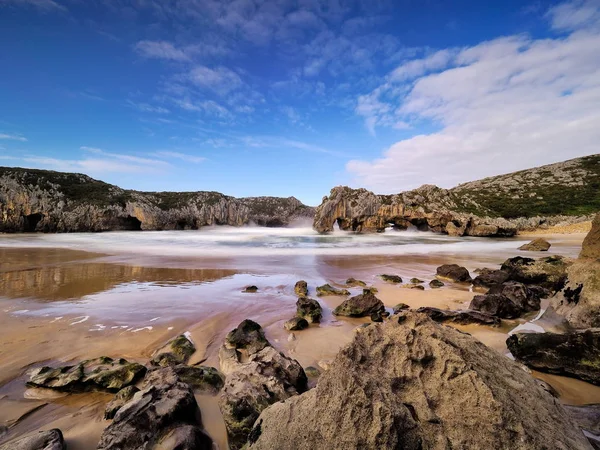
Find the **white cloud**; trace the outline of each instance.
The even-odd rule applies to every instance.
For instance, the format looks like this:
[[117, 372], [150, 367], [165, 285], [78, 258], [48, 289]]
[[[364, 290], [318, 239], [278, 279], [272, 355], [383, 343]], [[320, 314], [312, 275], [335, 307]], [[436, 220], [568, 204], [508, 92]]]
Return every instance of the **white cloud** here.
[[160, 167], [164, 167], [169, 165], [164, 161], [142, 157], [125, 154], [108, 152], [98, 148], [83, 146], [79, 148], [86, 152], [101, 156], [109, 159], [113, 159], [137, 164], [142, 165]]
[[15, 135], [0, 133], [0, 140], [14, 140], [18, 141], [25, 142], [28, 140], [24, 137], [19, 135]]
[[[590, 25], [590, 17], [598, 17], [587, 10], [592, 2], [576, 2], [554, 8], [551, 16], [552, 24], [561, 28], [583, 24], [584, 29], [579, 29], [566, 36], [549, 39], [532, 39], [526, 36], [513, 36], [500, 38], [458, 51], [451, 51], [452, 58], [440, 58], [438, 65], [424, 64], [422, 60], [412, 65], [402, 64], [400, 81], [391, 76], [386, 83], [358, 100], [357, 113], [363, 116], [367, 127], [408, 125], [424, 122], [440, 128], [438, 132], [420, 135], [397, 142], [385, 151], [381, 157], [372, 161], [350, 160], [346, 168], [355, 178], [356, 184], [381, 192], [396, 192], [428, 183], [449, 187], [460, 182], [599, 152], [600, 135], [600, 29]], [[578, 13], [576, 7], [584, 8], [584, 13]]]
[[214, 69], [200, 65], [193, 68], [187, 75], [189, 80], [196, 86], [210, 90], [220, 95], [224, 95], [238, 88], [242, 85], [242, 81], [239, 75], [230, 69], [221, 66]]
[[131, 164], [125, 164], [117, 160], [113, 160], [93, 158], [87, 158], [76, 160], [70, 160], [39, 156], [32, 155], [21, 159], [29, 167], [54, 170], [66, 172], [80, 172], [92, 175], [100, 175], [108, 173], [157, 173], [156, 168]]
[[38, 8], [40, 11], [47, 12], [54, 10], [55, 11], [65, 11], [68, 9], [66, 7], [52, 0], [0, 0], [0, 6], [8, 4], [19, 6], [23, 5], [26, 6], [32, 6]]
[[163, 114], [169, 114], [170, 112], [169, 110], [163, 107], [147, 104], [149, 103], [137, 103], [127, 99], [127, 105], [137, 109], [143, 112]]
[[173, 151], [159, 151], [154, 153], [156, 156], [164, 158], [172, 158], [196, 164], [204, 162], [207, 158], [195, 156], [182, 153]]
[[176, 48], [172, 43], [165, 41], [153, 41], [143, 40], [145, 41], [140, 41], [134, 46], [135, 50], [145, 57], [150, 58], [164, 59], [178, 61], [189, 61], [190, 57], [181, 49]]
[[573, 30], [589, 26], [597, 26], [600, 21], [600, 1], [596, 0], [577, 0], [567, 3], [559, 4], [548, 11], [547, 15], [550, 19], [553, 28], [559, 30]]

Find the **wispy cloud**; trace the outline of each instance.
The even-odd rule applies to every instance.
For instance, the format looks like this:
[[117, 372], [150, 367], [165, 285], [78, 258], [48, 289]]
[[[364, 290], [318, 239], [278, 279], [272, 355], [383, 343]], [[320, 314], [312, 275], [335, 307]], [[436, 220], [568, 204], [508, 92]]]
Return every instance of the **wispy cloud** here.
[[146, 41], [141, 41], [134, 45], [134, 49], [140, 54], [145, 57], [150, 58], [162, 59], [178, 61], [190, 61], [191, 58], [186, 54], [184, 50], [175, 47], [172, 43], [165, 41]]
[[130, 100], [127, 100], [127, 105], [133, 108], [135, 108], [142, 112], [154, 113], [163, 114], [169, 114], [170, 110], [166, 108], [159, 106], [153, 105], [146, 103], [140, 103], [134, 102]]
[[168, 166], [167, 162], [161, 160], [135, 156], [127, 154], [117, 153], [108, 152], [98, 148], [83, 146], [79, 148], [86, 152], [105, 157], [122, 161], [132, 162], [133, 163], [151, 166]]
[[191, 163], [198, 164], [204, 162], [207, 158], [186, 154], [182, 153], [173, 151], [158, 151], [153, 154], [158, 157], [170, 159], [176, 159]]
[[27, 140], [27, 138], [23, 137], [24, 136], [10, 134], [0, 133], [0, 140], [13, 140], [17, 141], [26, 142]]
[[347, 158], [350, 156], [344, 153], [329, 149], [316, 145], [304, 142], [277, 136], [245, 136], [240, 139], [244, 145], [253, 148], [260, 148], [265, 147], [274, 148], [278, 148], [282, 150], [298, 150], [313, 153], [319, 153], [328, 154], [334, 156]]
[[4, 5], [25, 6], [31, 6], [35, 7], [43, 12], [56, 11], [65, 11], [68, 9], [64, 6], [55, 1], [51, 0], [0, 0], [0, 6]]

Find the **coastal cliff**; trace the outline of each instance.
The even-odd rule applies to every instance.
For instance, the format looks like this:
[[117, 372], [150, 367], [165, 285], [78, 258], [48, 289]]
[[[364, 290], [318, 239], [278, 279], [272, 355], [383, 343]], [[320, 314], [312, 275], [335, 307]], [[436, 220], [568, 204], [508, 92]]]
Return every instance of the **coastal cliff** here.
[[365, 189], [354, 189], [343, 186], [335, 187], [317, 208], [313, 227], [317, 231], [323, 233], [332, 231], [336, 222], [341, 230], [361, 232], [380, 232], [390, 225], [402, 230], [414, 225], [421, 230], [429, 230], [457, 236], [511, 236], [522, 230], [527, 230], [563, 223], [573, 223], [588, 220], [600, 209], [600, 155], [595, 155], [463, 184], [451, 189], [444, 189], [431, 185], [424, 185], [417, 189], [393, 195], [377, 195]]
[[236, 198], [216, 192], [142, 192], [123, 189], [81, 174], [64, 173], [42, 170], [0, 167], [0, 232], [90, 232], [124, 230], [159, 230], [196, 229], [204, 226], [217, 225], [241, 226], [252, 223], [263, 226], [286, 226], [298, 220], [311, 220], [314, 214], [314, 209], [303, 204], [294, 197], [284, 198], [268, 197]]

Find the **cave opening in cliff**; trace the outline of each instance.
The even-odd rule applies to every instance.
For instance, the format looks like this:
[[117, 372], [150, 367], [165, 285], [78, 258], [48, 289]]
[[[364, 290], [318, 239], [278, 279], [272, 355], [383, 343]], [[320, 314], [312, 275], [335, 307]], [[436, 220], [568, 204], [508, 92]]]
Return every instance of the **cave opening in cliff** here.
[[123, 217], [119, 218], [119, 229], [125, 231], [142, 231], [142, 222], [138, 218], [131, 216]]
[[43, 214], [39, 213], [32, 213], [34, 214], [24, 215], [23, 218], [23, 232], [35, 232], [38, 224], [43, 218]]
[[418, 229], [416, 230], [423, 231], [429, 231], [429, 225], [427, 219], [412, 219], [411, 218], [410, 223]]

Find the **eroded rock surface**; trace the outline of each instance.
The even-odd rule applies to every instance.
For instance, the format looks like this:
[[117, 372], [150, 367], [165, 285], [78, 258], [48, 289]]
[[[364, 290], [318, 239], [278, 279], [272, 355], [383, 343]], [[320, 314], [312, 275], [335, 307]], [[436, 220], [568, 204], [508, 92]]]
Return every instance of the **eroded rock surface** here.
[[436, 273], [438, 277], [455, 282], [462, 283], [470, 283], [472, 280], [468, 270], [467, 269], [456, 264], [445, 264], [436, 268]]
[[557, 333], [515, 333], [507, 339], [507, 346], [515, 358], [530, 367], [539, 371], [578, 378], [600, 386], [600, 328], [589, 329], [561, 334]]
[[600, 213], [595, 216], [595, 217], [592, 223], [592, 227], [590, 231], [584, 240], [580, 254], [580, 258], [585, 259], [589, 258], [592, 259], [600, 259]]
[[498, 318], [488, 314], [477, 311], [469, 310], [457, 310], [459, 311], [446, 310], [430, 307], [422, 307], [416, 310], [417, 312], [425, 314], [436, 322], [451, 322], [461, 324], [479, 324], [491, 326], [496, 326], [500, 325], [500, 321]]
[[325, 284], [316, 288], [317, 296], [346, 296], [351, 295], [349, 291], [345, 289], [339, 289], [334, 287], [329, 284]]
[[328, 370], [322, 374], [316, 387], [304, 394], [270, 406], [259, 416], [248, 442], [248, 450], [311, 450], [319, 448], [352, 450], [365, 449], [400, 449], [409, 450], [458, 448], [514, 450], [549, 449], [590, 449], [590, 445], [559, 404], [515, 363], [469, 336], [451, 328], [438, 325], [422, 314], [406, 313], [382, 324], [373, 324], [357, 333], [352, 343], [341, 350]]
[[47, 431], [42, 431], [35, 433], [30, 436], [13, 440], [0, 446], [0, 450], [66, 450], [66, 445], [63, 438], [62, 432], [58, 429], [54, 429]]
[[295, 292], [298, 297], [304, 297], [308, 296], [308, 285], [306, 281], [304, 280], [300, 280], [295, 284], [294, 289]]
[[560, 256], [553, 256], [536, 259], [522, 257], [518, 256], [507, 260], [502, 264], [501, 269], [509, 274], [509, 280], [517, 281], [525, 284], [538, 285], [555, 292], [561, 290], [565, 285], [567, 278], [567, 270], [572, 261]]
[[519, 247], [519, 250], [526, 251], [539, 251], [537, 252], [547, 251], [550, 249], [551, 245], [549, 242], [542, 238], [537, 238], [530, 242]]
[[538, 311], [540, 308], [540, 290], [532, 289], [522, 283], [511, 281], [500, 284], [493, 285], [489, 290], [487, 294], [475, 296], [471, 302], [469, 309], [482, 312], [499, 318], [512, 319], [516, 318], [533, 311]]
[[180, 335], [168, 342], [163, 349], [159, 350], [151, 361], [151, 364], [157, 366], [166, 367], [181, 364], [186, 364], [189, 360], [191, 356], [195, 353], [196, 349], [192, 341], [186, 335]]
[[304, 319], [310, 323], [320, 323], [322, 316], [322, 308], [318, 301], [307, 297], [301, 297], [296, 301], [297, 311], [297, 316]]
[[385, 311], [385, 307], [382, 301], [369, 291], [367, 290], [365, 293], [352, 297], [344, 301], [344, 302], [334, 309], [333, 314], [337, 316], [360, 317], [372, 316], [374, 315], [379, 316]]

